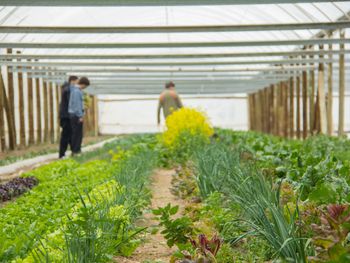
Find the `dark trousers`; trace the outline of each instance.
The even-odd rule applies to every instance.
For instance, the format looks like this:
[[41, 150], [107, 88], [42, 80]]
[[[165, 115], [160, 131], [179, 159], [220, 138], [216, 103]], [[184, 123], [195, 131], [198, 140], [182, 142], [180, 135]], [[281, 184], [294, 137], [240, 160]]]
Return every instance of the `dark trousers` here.
[[73, 154], [80, 153], [81, 151], [81, 147], [83, 135], [83, 122], [80, 122], [79, 119], [81, 118], [74, 116], [73, 115], [70, 119], [71, 129], [72, 127], [71, 146], [72, 152]]
[[59, 158], [60, 158], [64, 157], [69, 145], [71, 146], [71, 140], [72, 132], [70, 120], [69, 118], [61, 118], [60, 121], [60, 125], [62, 129], [61, 132], [60, 144], [59, 149]]

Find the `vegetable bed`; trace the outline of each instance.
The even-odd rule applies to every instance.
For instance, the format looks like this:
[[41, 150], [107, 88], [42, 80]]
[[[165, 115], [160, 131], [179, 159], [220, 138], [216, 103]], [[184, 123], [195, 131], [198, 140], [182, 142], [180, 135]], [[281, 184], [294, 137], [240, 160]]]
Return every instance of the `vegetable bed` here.
[[37, 185], [31, 183], [27, 188], [18, 187], [20, 196], [0, 208], [0, 262], [112, 262], [115, 255], [130, 256], [142, 241], [138, 234], [146, 230], [136, 226], [135, 221], [149, 205], [151, 196], [148, 187], [152, 170], [160, 166], [177, 168], [172, 181], [172, 193], [188, 202], [184, 212], [171, 204], [153, 211], [169, 247], [177, 247], [169, 262], [176, 263], [197, 263], [201, 262], [218, 263], [245, 262], [350, 262], [349, 234], [350, 230], [350, 141], [346, 139], [317, 136], [304, 141], [288, 140], [252, 132], [235, 132], [227, 130], [214, 130], [203, 113], [185, 108], [175, 112], [167, 118], [167, 131], [158, 135], [136, 135], [123, 138], [100, 149], [73, 159], [55, 162], [27, 173], [18, 182], [34, 179]]

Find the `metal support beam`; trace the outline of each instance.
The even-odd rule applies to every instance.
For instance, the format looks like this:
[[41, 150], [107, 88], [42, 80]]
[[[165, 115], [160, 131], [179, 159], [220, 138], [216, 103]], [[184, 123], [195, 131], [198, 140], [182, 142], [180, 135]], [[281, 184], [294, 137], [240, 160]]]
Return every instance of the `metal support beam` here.
[[[168, 1], [160, 0], [98, 0], [100, 1], [92, 0], [62, 0], [58, 1], [46, 0], [1, 0], [1, 6], [80, 6], [78, 7], [85, 6], [194, 6], [217, 5], [244, 5], [267, 4], [289, 4], [302, 3], [325, 2], [329, 2], [329, 0], [214, 0], [166, 0]], [[333, 2], [339, 2], [342, 0], [333, 0]]]
[[316, 58], [314, 59], [288, 59], [270, 60], [266, 60], [224, 61], [163, 61], [165, 62], [152, 61], [128, 62], [130, 61], [108, 62], [24, 62], [0, 61], [0, 65], [4, 65], [16, 67], [18, 66], [25, 67], [31, 67], [35, 66], [44, 67], [103, 67], [124, 66], [143, 67], [166, 66], [199, 66], [234, 65], [243, 65], [276, 64], [280, 65], [283, 64], [295, 64], [303, 62], [303, 64], [318, 63], [331, 63], [336, 61], [328, 59], [320, 59]]
[[265, 46], [274, 46], [297, 45], [305, 45], [332, 44], [341, 44], [350, 43], [350, 38], [339, 38], [335, 39], [321, 38], [319, 39], [301, 39], [279, 40], [267, 40], [245, 41], [224, 41], [202, 42], [148, 42], [140, 43], [136, 42], [124, 43], [120, 42], [90, 43], [69, 43], [65, 42], [61, 43], [37, 42], [6, 42], [4, 41], [0, 42], [0, 48], [37, 48], [58, 49], [91, 48], [96, 49], [100, 48], [107, 49], [136, 48], [184, 48], [207, 47], [232, 47]]
[[[286, 71], [300, 72], [304, 70], [310, 70], [316, 68], [313, 66], [298, 66], [294, 67], [286, 66], [271, 66], [269, 67], [259, 67], [245, 68], [175, 68], [171, 69], [157, 68], [109, 68], [87, 69], [77, 69], [69, 68], [54, 69], [50, 69], [50, 72], [56, 73], [64, 73], [68, 74], [87, 73], [140, 73], [174, 73], [201, 73], [212, 74], [218, 72], [226, 72], [230, 73], [237, 72], [281, 72]], [[12, 72], [20, 72], [41, 73], [45, 73], [49, 72], [47, 69], [30, 69], [22, 68], [20, 69], [12, 69]]]
[[330, 55], [328, 54], [338, 55], [346, 53], [350, 53], [350, 50], [334, 50], [330, 51], [326, 50], [301, 50], [299, 51], [284, 51], [262, 52], [234, 52], [212, 53], [193, 53], [189, 54], [177, 53], [146, 54], [103, 54], [99, 55], [93, 54], [0, 54], [0, 59], [2, 60], [27, 59], [34, 59], [71, 60], [82, 60], [86, 59], [91, 60], [99, 59], [103, 60], [122, 59], [165, 59], [194, 58], [226, 58], [257, 57], [292, 56], [296, 56], [309, 55], [307, 56], [323, 54], [324, 55]]
[[331, 30], [350, 27], [350, 21], [337, 21], [335, 22], [324, 22], [302, 23], [255, 24], [231, 25], [195, 25], [173, 26], [130, 26], [108, 27], [85, 27], [49, 26], [0, 26], [0, 33], [8, 34], [12, 33], [19, 34], [95, 34], [134, 33], [188, 33], [211, 32], [237, 32], [252, 31], [297, 30], [316, 29]]

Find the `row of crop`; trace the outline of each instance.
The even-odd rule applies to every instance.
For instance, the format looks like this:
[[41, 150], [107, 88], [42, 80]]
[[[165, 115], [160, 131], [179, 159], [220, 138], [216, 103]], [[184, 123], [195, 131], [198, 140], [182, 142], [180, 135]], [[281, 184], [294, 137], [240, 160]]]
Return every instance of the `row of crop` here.
[[[89, 230], [94, 230], [101, 237], [107, 237], [106, 233], [101, 234], [101, 227], [98, 223], [95, 229], [90, 227], [91, 220], [98, 222], [108, 221], [102, 215], [118, 214], [121, 206], [123, 211], [130, 219], [129, 224], [123, 223], [124, 238], [120, 239], [115, 235], [112, 240], [122, 240], [126, 242], [125, 237], [131, 233], [131, 222], [148, 200], [148, 196], [145, 186], [150, 169], [155, 163], [156, 159], [150, 150], [154, 140], [153, 136], [138, 136], [136, 141], [142, 146], [132, 147], [136, 139], [120, 139], [118, 153], [108, 152], [109, 160], [99, 160], [81, 164], [72, 160], [61, 161], [49, 164], [30, 172], [25, 176], [33, 176], [39, 181], [39, 185], [13, 202], [0, 209], [1, 216], [0, 221], [0, 262], [10, 262], [14, 260], [20, 262], [22, 258], [27, 262], [65, 262], [78, 262], [89, 255], [77, 255], [72, 252], [80, 253], [80, 249], [74, 251], [74, 246], [81, 247], [82, 243], [91, 245], [90, 236], [80, 236], [88, 233], [83, 229], [85, 215], [85, 226], [89, 226]], [[101, 239], [94, 245], [88, 246], [87, 251], [95, 251], [89, 254], [99, 258], [92, 258], [90, 262], [105, 262], [112, 252], [117, 252], [115, 242], [110, 242], [111, 246], [107, 249], [105, 243]], [[101, 198], [105, 193], [103, 187], [110, 190], [109, 185], [113, 182], [118, 185], [112, 192], [113, 199], [103, 198], [97, 203], [90, 201], [98, 196], [96, 191], [101, 192]], [[61, 248], [59, 253], [51, 253], [55, 249], [49, 249], [50, 245]], [[57, 239], [51, 239], [53, 234], [60, 232]], [[48, 240], [59, 240], [58, 244], [48, 242]], [[103, 228], [114, 233], [115, 228]], [[119, 220], [110, 220], [113, 224]], [[111, 153], [117, 157], [112, 158]], [[134, 178], [139, 177], [140, 181]]]
[[[349, 140], [324, 137], [317, 137], [304, 141], [283, 141], [277, 138], [253, 133], [236, 133], [229, 131], [218, 131], [219, 139], [215, 142], [201, 149], [196, 155], [196, 178], [200, 193], [205, 203], [218, 193], [220, 201], [216, 203], [220, 205], [223, 209], [211, 206], [209, 213], [216, 216], [210, 216], [214, 221], [218, 222], [217, 227], [221, 232], [225, 239], [233, 244], [233, 248], [242, 250], [242, 239], [253, 244], [264, 242], [260, 249], [256, 247], [251, 251], [247, 251], [234, 260], [238, 263], [247, 261], [246, 254], [260, 254], [260, 257], [253, 260], [281, 259], [287, 262], [311, 262], [315, 261], [330, 262], [348, 262], [350, 258], [350, 248], [347, 242], [347, 236], [350, 230], [348, 226], [350, 213], [348, 203], [348, 185], [350, 173], [348, 160], [339, 158], [338, 154], [347, 153], [349, 146]], [[226, 218], [222, 218], [222, 210], [231, 215]]]
[[[304, 141], [294, 140], [284, 140], [275, 137], [249, 132], [235, 132], [217, 129], [214, 134], [204, 115], [194, 110], [188, 109], [175, 112], [167, 120], [167, 130], [161, 137], [164, 146], [161, 150], [166, 164], [180, 163], [181, 167], [173, 183], [173, 192], [183, 198], [187, 198], [192, 204], [185, 209], [188, 215], [176, 218], [177, 208], [170, 205], [154, 211], [159, 218], [161, 226], [165, 228], [162, 232], [170, 245], [176, 244], [180, 252], [184, 248], [188, 251], [173, 256], [184, 259], [178, 262], [252, 262], [261, 262], [273, 260], [285, 262], [350, 262], [350, 247], [348, 241], [350, 217], [350, 166], [348, 158], [350, 151], [350, 141], [346, 139], [317, 136]], [[220, 242], [213, 233], [213, 228], [219, 231], [224, 243]], [[201, 233], [199, 247], [193, 238], [194, 233]], [[215, 236], [212, 240], [207, 239], [206, 235]], [[222, 244], [224, 252], [217, 251]]]

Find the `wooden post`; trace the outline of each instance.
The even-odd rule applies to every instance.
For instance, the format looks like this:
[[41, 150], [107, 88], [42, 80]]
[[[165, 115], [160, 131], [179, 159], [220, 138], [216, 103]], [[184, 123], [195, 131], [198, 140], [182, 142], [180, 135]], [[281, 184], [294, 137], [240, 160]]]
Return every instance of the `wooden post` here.
[[[27, 95], [28, 103], [28, 111], [29, 137], [28, 141], [29, 145], [35, 144], [34, 143], [34, 119], [33, 100], [33, 79], [27, 76], [27, 80], [28, 96]], [[29, 59], [28, 61], [30, 61]]]
[[249, 113], [248, 118], [248, 124], [249, 130], [253, 130], [252, 125], [252, 119], [253, 115], [252, 110], [253, 110], [252, 99], [252, 94], [248, 94], [248, 115]]
[[48, 84], [45, 79], [45, 81], [43, 83], [43, 100], [44, 118], [44, 142], [48, 142], [49, 140], [49, 112], [48, 103]]
[[308, 110], [307, 112], [308, 107], [307, 102], [308, 98], [307, 91], [307, 75], [306, 71], [303, 71], [302, 76], [302, 91], [303, 109], [303, 139], [306, 139], [308, 135]]
[[60, 108], [60, 95], [61, 87], [58, 85], [56, 85], [56, 108], [57, 116], [56, 120], [57, 126], [56, 132], [57, 136], [56, 135], [57, 141], [59, 141], [60, 137], [60, 120], [59, 116]]
[[315, 92], [316, 88], [315, 87], [315, 72], [316, 71], [312, 70], [310, 72], [310, 86], [309, 103], [309, 113], [310, 113], [309, 118], [310, 132], [312, 136], [314, 134], [315, 116]]
[[265, 100], [265, 96], [264, 89], [261, 89], [259, 92], [259, 94], [261, 102], [261, 118], [262, 130], [265, 134], [266, 132], [266, 119], [265, 104], [266, 104]]
[[269, 117], [270, 125], [269, 123], [270, 129], [270, 133], [273, 134], [275, 133], [274, 128], [274, 92], [273, 87], [274, 86], [270, 85], [269, 90], [269, 113], [270, 119]]
[[0, 75], [0, 87], [2, 90], [3, 99], [6, 115], [7, 122], [9, 131], [9, 148], [13, 151], [16, 147], [15, 126], [14, 117], [13, 115], [15, 113], [11, 111], [11, 106], [6, 94], [5, 84], [1, 72]]
[[[328, 64], [328, 85], [327, 104], [327, 132], [329, 136], [332, 136], [333, 134], [333, 64], [334, 63], [330, 62]], [[333, 59], [333, 55], [332, 52], [333, 48], [332, 44], [329, 44], [329, 51], [330, 51], [329, 55], [329, 59], [332, 60]], [[330, 34], [329, 37], [330, 39], [332, 36], [332, 34]]]
[[274, 119], [275, 123], [274, 124], [275, 136], [279, 136], [279, 93], [278, 84], [274, 84], [273, 86], [274, 92]]
[[[4, 102], [5, 104], [4, 97], [5, 87], [1, 87], [0, 90], [0, 151], [3, 152], [5, 151], [6, 147], [5, 130], [4, 110]], [[1, 85], [2, 85], [2, 81], [0, 84]], [[0, 75], [2, 75], [1, 73], [0, 71]]]
[[283, 114], [283, 91], [282, 86], [280, 81], [277, 85], [278, 91], [278, 132], [278, 136], [282, 137], [283, 135]]
[[54, 124], [55, 121], [54, 116], [54, 101], [53, 97], [54, 85], [56, 85], [51, 82], [50, 81], [48, 85], [49, 99], [49, 103], [50, 121], [49, 127], [50, 137], [50, 142], [53, 143], [55, 142], [55, 136], [54, 138], [55, 133], [55, 129]]
[[[345, 112], [344, 114], [345, 106], [345, 57], [344, 53], [339, 55], [339, 114], [338, 135], [343, 137], [344, 133], [344, 128]], [[340, 31], [340, 36], [343, 40], [345, 37], [345, 31]], [[340, 51], [345, 51], [345, 44], [340, 44]]]
[[[14, 90], [13, 79], [13, 75], [12, 71], [13, 67], [11, 66], [7, 66], [8, 90], [8, 98], [10, 109], [14, 117], [15, 108], [14, 105]], [[8, 54], [12, 54], [12, 49], [8, 48], [7, 51]], [[16, 134], [15, 135], [16, 137]]]
[[296, 95], [296, 108], [297, 106], [296, 113], [296, 134], [298, 139], [302, 138], [301, 137], [301, 120], [300, 97], [301, 85], [300, 80], [300, 76], [297, 76], [297, 80]]
[[[325, 98], [324, 79], [324, 65], [323, 63], [319, 63], [318, 83], [318, 101], [319, 105], [320, 129], [320, 133], [325, 134], [326, 134], [327, 130], [327, 119], [326, 102]], [[322, 50], [324, 45], [320, 45], [320, 50]], [[323, 58], [323, 55], [320, 55], [320, 58]]]
[[265, 112], [266, 120], [265, 118], [266, 124], [266, 132], [270, 134], [271, 133], [271, 129], [270, 120], [271, 119], [269, 106], [270, 104], [270, 98], [269, 94], [270, 92], [268, 87], [267, 86], [264, 90], [265, 94]]
[[[19, 99], [18, 97], [19, 105], [19, 111], [20, 131], [20, 147], [22, 147], [22, 148], [26, 146], [26, 135], [25, 118], [24, 99], [23, 80], [23, 74], [22, 72], [18, 72], [18, 93]], [[21, 52], [17, 50], [17, 54], [21, 54]], [[20, 65], [18, 68], [21, 69]]]
[[96, 95], [94, 95], [94, 114], [95, 118], [94, 116], [95, 128], [95, 136], [98, 136], [99, 134], [99, 123], [98, 118], [99, 114], [98, 109], [98, 96]]
[[[12, 67], [8, 65], [7, 70], [8, 91], [8, 98], [5, 102], [5, 106], [7, 102], [8, 104], [8, 110], [6, 111], [7, 117], [12, 119], [7, 119], [7, 122], [12, 124], [8, 125], [9, 131], [9, 148], [13, 151], [16, 147], [17, 142], [16, 141], [16, 136], [17, 138], [16, 131], [15, 115], [14, 98], [14, 91], [13, 78]], [[10, 54], [12, 53], [12, 49], [7, 49], [7, 53]]]
[[35, 79], [36, 87], [36, 113], [37, 125], [36, 130], [37, 128], [37, 143], [39, 143], [39, 145], [42, 141], [42, 126], [41, 109], [42, 111], [41, 104], [41, 94], [40, 83], [40, 79], [38, 78]]
[[259, 90], [256, 94], [256, 110], [258, 111], [256, 111], [258, 131], [261, 132], [263, 132], [262, 125], [262, 104], [261, 99], [260, 92]]
[[294, 90], [294, 77], [291, 77], [289, 81], [289, 105], [290, 103], [289, 110], [289, 134], [291, 138], [294, 138], [294, 95], [295, 97]]
[[283, 117], [284, 123], [284, 135], [286, 138], [289, 137], [289, 121], [288, 121], [289, 116], [289, 112], [288, 95], [288, 86], [287, 82], [284, 81], [283, 83], [284, 95], [284, 119]]

